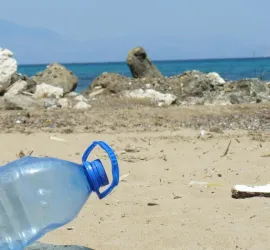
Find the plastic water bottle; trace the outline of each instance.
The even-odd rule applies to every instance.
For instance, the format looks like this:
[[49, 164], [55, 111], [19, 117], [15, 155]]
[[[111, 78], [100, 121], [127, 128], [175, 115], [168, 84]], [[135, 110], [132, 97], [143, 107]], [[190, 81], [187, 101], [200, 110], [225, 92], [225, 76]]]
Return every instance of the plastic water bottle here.
[[[68, 223], [76, 217], [93, 191], [102, 199], [110, 193], [119, 182], [119, 171], [117, 159], [112, 149], [105, 143], [101, 141], [95, 141], [85, 152], [82, 158], [82, 164], [77, 164], [72, 162], [50, 157], [35, 157], [27, 156], [9, 163], [0, 168], [0, 250], [20, 250], [33, 243], [47, 233]], [[90, 153], [98, 145], [107, 152], [111, 162], [113, 179], [111, 184], [103, 193], [98, 190], [110, 183], [103, 166], [99, 159], [90, 162], [86, 161]]]

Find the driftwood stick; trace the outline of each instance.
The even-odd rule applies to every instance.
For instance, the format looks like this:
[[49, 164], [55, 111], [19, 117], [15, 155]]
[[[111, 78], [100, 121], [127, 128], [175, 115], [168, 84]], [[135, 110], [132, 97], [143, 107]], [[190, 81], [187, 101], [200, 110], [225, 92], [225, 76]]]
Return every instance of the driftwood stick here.
[[231, 143], [231, 139], [223, 155], [221, 156], [224, 157], [228, 154], [230, 147]]
[[270, 184], [268, 184], [264, 186], [254, 186], [238, 185], [234, 186], [231, 191], [232, 193], [232, 198], [238, 199], [242, 199], [256, 197], [270, 197]]

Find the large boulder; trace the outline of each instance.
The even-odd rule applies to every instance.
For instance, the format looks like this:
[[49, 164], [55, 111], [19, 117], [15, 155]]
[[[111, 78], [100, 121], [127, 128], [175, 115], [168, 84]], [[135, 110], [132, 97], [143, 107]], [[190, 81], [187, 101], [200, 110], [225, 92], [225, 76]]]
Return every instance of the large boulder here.
[[67, 70], [65, 66], [55, 63], [54, 64], [48, 65], [45, 71], [37, 73], [34, 77], [30, 78], [32, 79], [38, 84], [46, 83], [46, 84], [62, 88], [63, 90], [63, 94], [66, 94], [75, 90], [77, 86], [78, 82], [78, 77], [74, 75], [71, 71]]
[[158, 78], [163, 77], [159, 70], [156, 67], [150, 60], [147, 55], [146, 51], [141, 47], [137, 47], [128, 52], [128, 56], [126, 61], [128, 66], [129, 66], [131, 73], [134, 78], [138, 78], [149, 77]]
[[117, 93], [128, 88], [130, 80], [130, 79], [122, 75], [115, 73], [109, 73], [105, 72], [93, 80], [86, 93], [89, 94], [93, 91], [97, 89], [106, 89], [107, 91], [107, 93]]
[[0, 95], [3, 95], [8, 87], [10, 86], [12, 77], [17, 71], [17, 62], [13, 57], [13, 53], [9, 50], [0, 48]]

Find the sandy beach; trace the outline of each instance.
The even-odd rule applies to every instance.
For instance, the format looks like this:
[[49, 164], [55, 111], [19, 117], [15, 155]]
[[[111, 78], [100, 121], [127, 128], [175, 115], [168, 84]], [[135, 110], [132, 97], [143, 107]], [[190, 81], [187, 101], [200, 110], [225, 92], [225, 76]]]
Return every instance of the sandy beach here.
[[[146, 118], [151, 126], [138, 126], [128, 127], [123, 125], [131, 121], [136, 111], [130, 112], [129, 120], [124, 119], [124, 111], [122, 110], [123, 120], [118, 119], [118, 127], [114, 130], [108, 125], [105, 129], [101, 129], [111, 120], [104, 115], [109, 110], [101, 112], [95, 116], [100, 118], [103, 113], [103, 120], [96, 121], [95, 130], [92, 124], [78, 120], [77, 125], [71, 132], [61, 128], [49, 131], [35, 128], [28, 122], [16, 123], [22, 117], [22, 113], [1, 113], [3, 125], [0, 139], [1, 165], [17, 158], [22, 150], [26, 155], [31, 151], [33, 156], [52, 156], [80, 163], [81, 155], [89, 144], [95, 140], [104, 140], [113, 147], [118, 157], [122, 179], [115, 191], [104, 200], [100, 200], [93, 193], [77, 218], [67, 225], [46, 235], [39, 241], [59, 245], [73, 245], [96, 249], [189, 249], [269, 249], [269, 233], [268, 212], [270, 205], [269, 199], [265, 198], [235, 199], [231, 198], [231, 189], [235, 184], [263, 185], [268, 183], [269, 158], [262, 156], [270, 152], [270, 137], [267, 131], [258, 132], [236, 129], [211, 129], [206, 129], [202, 137], [200, 129], [182, 128], [177, 126], [170, 119], [171, 109], [154, 109], [159, 111], [149, 113], [149, 117], [141, 116], [142, 124]], [[101, 158], [106, 164], [106, 168], [109, 173], [109, 164], [104, 153], [97, 149], [90, 158]], [[190, 181], [208, 182], [218, 184], [210, 187], [189, 186]], [[162, 113], [167, 117], [167, 121], [161, 114], [160, 123], [149, 118]], [[230, 141], [232, 141], [227, 155], [223, 156]], [[88, 124], [88, 130], [80, 130]], [[38, 117], [31, 114], [29, 119]], [[94, 120], [94, 115], [87, 118]], [[141, 113], [146, 112], [143, 108]]]
[[[270, 1], [260, 1], [260, 5], [252, 1], [169, 1], [138, 1], [131, 6], [125, 1], [27, 1], [1, 1], [0, 35], [0, 250], [233, 250], [270, 250], [270, 242], [270, 114], [270, 37], [268, 33]], [[85, 162], [84, 153], [94, 141], [104, 141], [115, 151], [119, 163], [120, 177], [118, 186], [103, 199], [97, 189], [108, 182], [99, 161], [92, 164]], [[110, 151], [113, 173], [108, 155], [100, 148], [94, 148], [88, 161], [101, 159], [110, 181], [118, 174], [115, 158]], [[24, 156], [52, 157], [77, 163], [73, 164], [60, 161], [20, 161], [7, 173], [3, 166]], [[42, 233], [63, 224], [39, 238]], [[70, 218], [80, 210], [75, 219]], [[109, 185], [98, 190], [104, 191]]]

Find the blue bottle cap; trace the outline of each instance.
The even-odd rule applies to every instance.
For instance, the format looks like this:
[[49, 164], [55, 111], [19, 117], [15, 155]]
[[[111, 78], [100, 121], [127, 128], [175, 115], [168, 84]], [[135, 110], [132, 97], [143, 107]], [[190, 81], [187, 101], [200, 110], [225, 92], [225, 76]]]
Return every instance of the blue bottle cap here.
[[[83, 165], [87, 173], [87, 177], [89, 181], [91, 187], [93, 191], [97, 193], [98, 197], [101, 199], [105, 197], [118, 185], [119, 181], [119, 168], [117, 159], [115, 154], [113, 150], [104, 142], [100, 141], [96, 141], [91, 145], [90, 145], [83, 155], [82, 160]], [[99, 191], [100, 188], [105, 186], [109, 184], [109, 181], [106, 173], [101, 161], [98, 159], [95, 160], [90, 162], [87, 161], [88, 156], [97, 145], [99, 145], [102, 149], [106, 151], [110, 159], [112, 167], [112, 171], [113, 179], [111, 184], [106, 190], [101, 193]]]
[[101, 162], [99, 159], [98, 159], [91, 162], [84, 162], [84, 167], [86, 168], [88, 176], [88, 179], [90, 183], [90, 185], [93, 191], [97, 192], [100, 188], [105, 186], [109, 184], [109, 181], [107, 175]]

